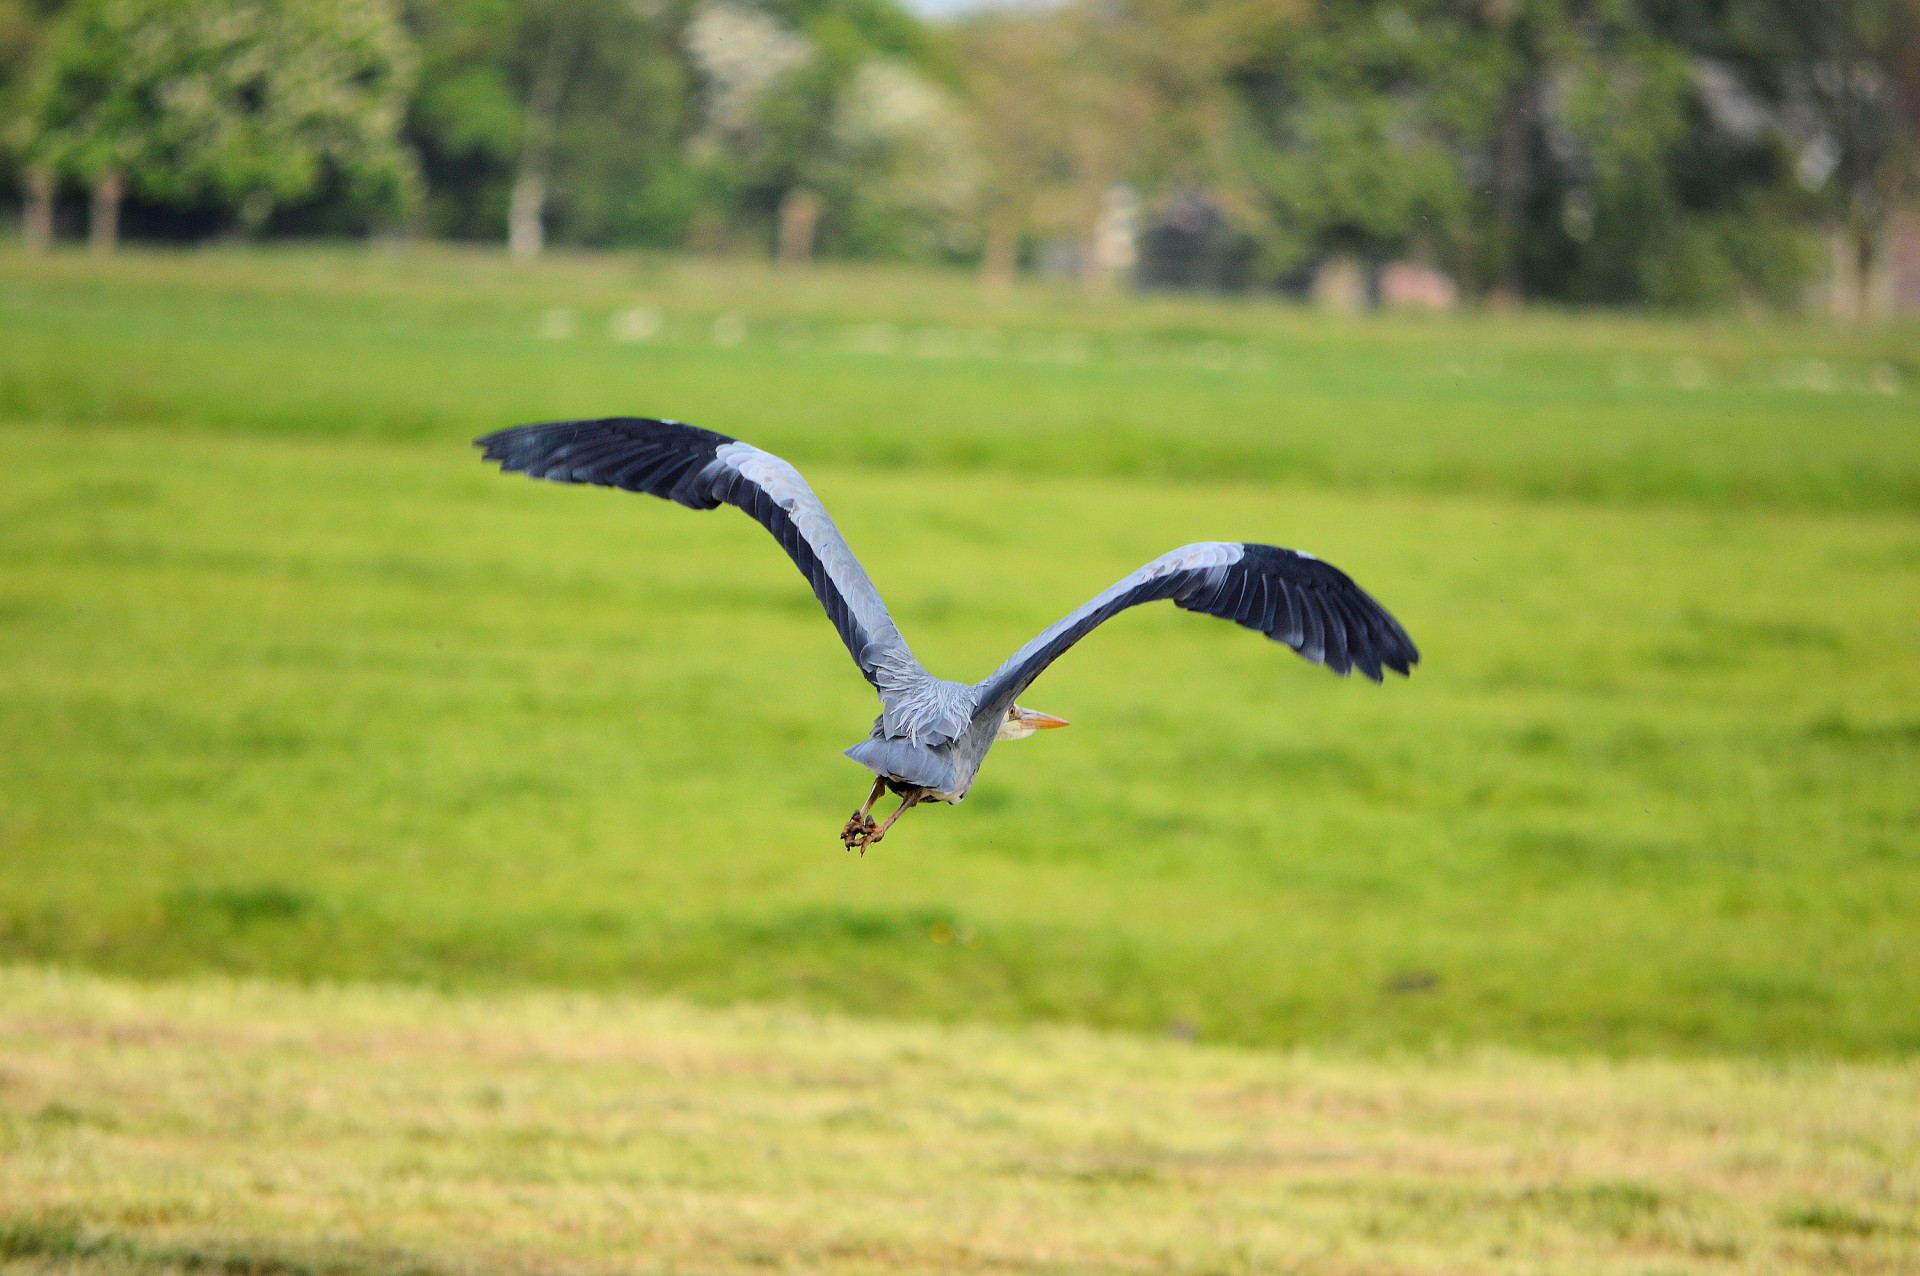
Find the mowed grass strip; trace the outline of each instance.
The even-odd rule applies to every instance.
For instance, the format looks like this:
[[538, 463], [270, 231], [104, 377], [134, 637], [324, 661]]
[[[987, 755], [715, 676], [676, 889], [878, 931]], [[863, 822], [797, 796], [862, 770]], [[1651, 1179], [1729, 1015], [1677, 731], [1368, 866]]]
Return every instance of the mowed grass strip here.
[[508, 1272], [831, 1271], [1458, 1273], [1906, 1272], [1920, 1243], [1920, 1074], [1912, 1063], [1878, 1065], [1556, 1061], [1505, 1052], [1366, 1062], [1325, 1054], [1248, 1052], [1058, 1030], [943, 1028], [564, 994], [487, 997], [213, 981], [135, 985], [14, 968], [0, 976], [0, 1269], [13, 1273], [219, 1270], [325, 1276]]
[[0, 251], [0, 417], [454, 442], [518, 421], [624, 413], [671, 416], [750, 439], [801, 462], [1109, 476], [1310, 483], [1322, 489], [1439, 491], [1731, 507], [1920, 509], [1920, 328], [1907, 325], [1864, 330], [1552, 315], [1338, 318], [1275, 305], [1159, 298], [1099, 304], [1067, 291], [1035, 287], [994, 302], [966, 275], [840, 267], [801, 274], [703, 262], [604, 256], [512, 268], [502, 257], [422, 247], [408, 252], [149, 253], [102, 264], [80, 253], [37, 259]]
[[846, 856], [834, 837], [867, 781], [838, 751], [866, 733], [874, 703], [791, 564], [746, 517], [498, 476], [465, 446], [45, 427], [0, 431], [0, 952], [145, 976], [224, 968], [288, 976], [672, 990], [707, 1001], [786, 1000], [886, 1016], [1077, 1022], [1246, 1042], [1425, 1047], [1437, 1038], [1570, 1050], [1868, 1054], [1920, 1046], [1920, 785], [1920, 530], [1908, 516], [1599, 508], [1430, 495], [808, 467], [922, 658], [941, 673], [976, 678], [1057, 615], [1164, 549], [1199, 538], [1257, 538], [1317, 551], [1351, 571], [1406, 621], [1428, 657], [1412, 681], [1343, 682], [1238, 628], [1157, 605], [1117, 619], [1057, 665], [1026, 699], [1076, 725], [998, 749], [966, 805], [915, 812], [873, 855]]

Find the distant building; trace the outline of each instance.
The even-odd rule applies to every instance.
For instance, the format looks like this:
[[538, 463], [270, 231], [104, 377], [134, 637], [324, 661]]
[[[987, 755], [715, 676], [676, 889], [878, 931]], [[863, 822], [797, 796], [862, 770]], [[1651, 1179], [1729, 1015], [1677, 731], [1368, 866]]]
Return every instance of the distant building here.
[[1231, 228], [1209, 193], [1191, 187], [1178, 190], [1163, 200], [1140, 235], [1135, 280], [1142, 288], [1205, 291], [1236, 291], [1250, 286], [1253, 281], [1251, 245]]
[[1377, 302], [1377, 279], [1368, 264], [1353, 256], [1345, 254], [1334, 254], [1323, 259], [1313, 270], [1310, 292], [1314, 304], [1321, 309], [1340, 314], [1355, 314], [1372, 308]]
[[1103, 272], [1122, 277], [1131, 276], [1139, 263], [1139, 248], [1140, 199], [1132, 186], [1116, 183], [1105, 194], [1095, 228], [1093, 250], [1095, 263]]
[[1886, 255], [1892, 277], [1891, 297], [1893, 312], [1902, 315], [1920, 315], [1920, 211], [1910, 209], [1896, 218]]
[[1450, 277], [1428, 265], [1406, 260], [1376, 265], [1344, 253], [1324, 257], [1313, 271], [1309, 292], [1317, 307], [1339, 313], [1355, 313], [1376, 308], [1440, 311], [1455, 309], [1459, 303], [1459, 290]]
[[1379, 302], [1388, 308], [1441, 311], [1454, 309], [1459, 304], [1458, 288], [1449, 276], [1429, 266], [1409, 261], [1399, 261], [1386, 264], [1379, 272]]

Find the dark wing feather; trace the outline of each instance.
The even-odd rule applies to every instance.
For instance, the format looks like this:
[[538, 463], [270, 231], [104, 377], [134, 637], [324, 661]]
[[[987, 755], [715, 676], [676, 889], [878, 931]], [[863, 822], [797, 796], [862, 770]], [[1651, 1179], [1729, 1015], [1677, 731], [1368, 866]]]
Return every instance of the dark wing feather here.
[[823, 507], [797, 471], [781, 459], [725, 435], [676, 422], [636, 418], [611, 418], [526, 425], [491, 433], [475, 441], [487, 460], [498, 462], [503, 470], [558, 482], [612, 487], [661, 497], [694, 509], [712, 509], [725, 502], [744, 510], [770, 531], [805, 577], [864, 674], [884, 697], [928, 678], [907, 647], [877, 591]]
[[1343, 676], [1356, 669], [1377, 683], [1387, 668], [1406, 676], [1419, 659], [1418, 650], [1399, 622], [1340, 570], [1307, 554], [1262, 544], [1200, 543], [1179, 549], [1139, 569], [1038, 635], [979, 686], [979, 713], [1001, 714], [1050, 663], [1099, 625], [1129, 607], [1164, 598], [1182, 608], [1227, 619], [1257, 631]]

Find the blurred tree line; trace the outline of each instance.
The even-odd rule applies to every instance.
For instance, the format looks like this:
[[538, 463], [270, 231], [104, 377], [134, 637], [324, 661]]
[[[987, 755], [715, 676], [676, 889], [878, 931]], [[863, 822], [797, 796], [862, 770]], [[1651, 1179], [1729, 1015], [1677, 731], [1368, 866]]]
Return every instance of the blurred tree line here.
[[1827, 243], [1844, 245], [1840, 267], [1868, 277], [1920, 173], [1920, 0], [1066, 0], [927, 23], [888, 0], [0, 0], [0, 178], [16, 188], [29, 243], [83, 220], [97, 246], [110, 248], [122, 225], [158, 237], [387, 232], [506, 242], [520, 255], [549, 243], [974, 261], [992, 283], [1042, 259], [1099, 287], [1135, 265], [1146, 281], [1260, 288], [1299, 282], [1321, 261], [1423, 262], [1477, 297], [1697, 306], [1793, 300]]

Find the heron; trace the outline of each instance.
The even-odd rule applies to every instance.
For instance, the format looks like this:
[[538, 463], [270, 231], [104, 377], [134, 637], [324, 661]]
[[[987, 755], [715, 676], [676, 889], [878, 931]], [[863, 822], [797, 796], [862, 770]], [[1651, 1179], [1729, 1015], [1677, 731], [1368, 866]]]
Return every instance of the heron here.
[[[823, 505], [796, 468], [767, 451], [722, 434], [672, 420], [618, 417], [526, 424], [475, 439], [486, 460], [534, 478], [644, 493], [702, 511], [732, 504], [771, 532], [807, 580], [881, 706], [868, 736], [844, 751], [874, 776], [869, 796], [840, 831], [842, 845], [862, 852], [877, 844], [906, 812], [930, 800], [957, 805], [969, 794], [993, 745], [1069, 725], [1063, 718], [1025, 707], [1018, 700], [1043, 671], [1096, 627], [1133, 606], [1165, 598], [1180, 608], [1237, 622], [1343, 677], [1355, 670], [1378, 684], [1387, 669], [1405, 677], [1421, 657], [1402, 624], [1339, 569], [1304, 552], [1258, 543], [1202, 542], [1180, 547], [1149, 562], [1043, 630], [982, 681], [969, 684], [935, 677], [914, 657], [879, 593]], [[874, 820], [874, 807], [890, 791], [900, 802], [883, 823]]]

